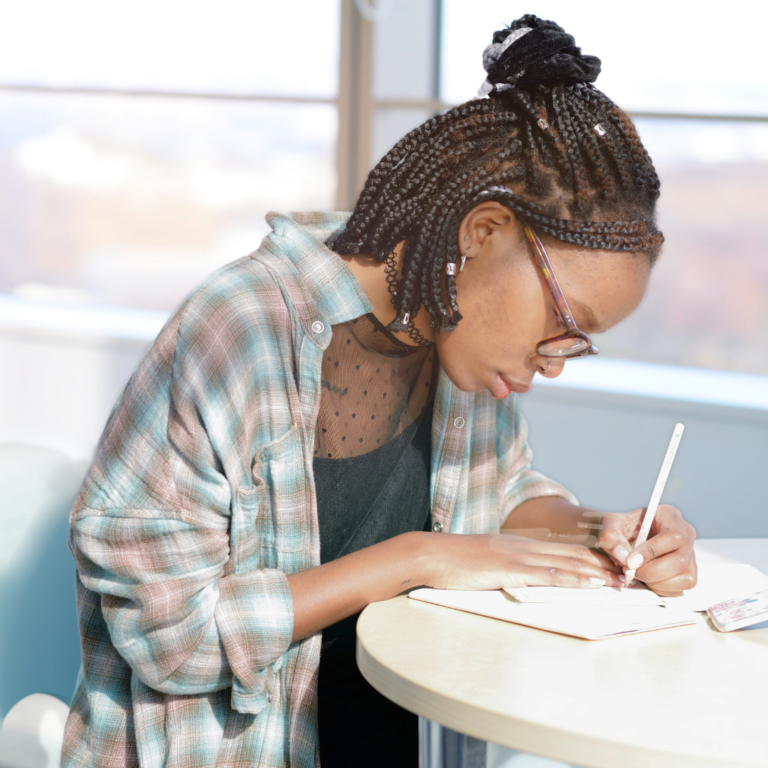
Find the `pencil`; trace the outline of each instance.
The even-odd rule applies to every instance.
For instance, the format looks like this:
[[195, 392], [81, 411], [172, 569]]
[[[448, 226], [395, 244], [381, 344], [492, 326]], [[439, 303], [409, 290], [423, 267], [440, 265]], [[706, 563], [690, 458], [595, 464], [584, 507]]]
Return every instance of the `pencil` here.
[[[684, 429], [684, 424], [677, 423], [675, 427], [655, 485], [639, 532], [633, 546], [633, 552], [646, 541], [664, 490]], [[625, 572], [625, 586], [629, 585], [635, 576], [636, 569], [631, 569]]]

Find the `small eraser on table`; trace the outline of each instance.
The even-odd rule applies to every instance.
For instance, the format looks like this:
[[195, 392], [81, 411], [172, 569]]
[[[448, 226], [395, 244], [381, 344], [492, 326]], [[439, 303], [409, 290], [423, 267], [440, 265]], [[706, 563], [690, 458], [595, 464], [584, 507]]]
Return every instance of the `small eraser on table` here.
[[760, 623], [768, 620], [768, 589], [743, 598], [730, 599], [707, 608], [707, 612], [717, 629], [722, 632], [726, 632]]

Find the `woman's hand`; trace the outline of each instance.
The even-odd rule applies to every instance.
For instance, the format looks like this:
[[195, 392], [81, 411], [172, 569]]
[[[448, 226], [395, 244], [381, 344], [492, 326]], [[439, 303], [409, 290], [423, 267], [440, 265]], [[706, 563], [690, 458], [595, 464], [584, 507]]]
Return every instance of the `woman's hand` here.
[[638, 509], [625, 513], [607, 513], [602, 515], [602, 526], [598, 538], [598, 546], [626, 569], [637, 568], [636, 577], [659, 595], [666, 596], [676, 595], [695, 586], [697, 579], [697, 570], [693, 546], [696, 535], [694, 528], [684, 520], [679, 510], [671, 505], [659, 505], [652, 524], [648, 540], [634, 551], [630, 542], [634, 540], [639, 532], [645, 510]]
[[620, 579], [621, 568], [604, 555], [580, 545], [543, 542], [512, 535], [468, 535], [439, 533], [430, 535], [429, 572], [426, 582], [428, 586], [444, 589], [477, 590], [491, 590], [506, 587], [546, 586], [597, 588], [604, 585], [618, 588], [623, 583]]

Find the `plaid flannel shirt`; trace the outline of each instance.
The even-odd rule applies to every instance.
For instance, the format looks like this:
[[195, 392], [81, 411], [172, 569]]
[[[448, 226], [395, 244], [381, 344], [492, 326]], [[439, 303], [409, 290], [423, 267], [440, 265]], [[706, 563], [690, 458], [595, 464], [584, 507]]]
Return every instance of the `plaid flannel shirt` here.
[[[62, 768], [103, 766], [269, 768], [318, 766], [316, 703], [321, 634], [292, 643], [293, 606], [286, 575], [320, 565], [320, 548], [312, 465], [314, 434], [321, 393], [321, 355], [331, 339], [331, 327], [369, 312], [372, 308], [346, 263], [322, 244], [348, 214], [269, 215], [272, 231], [256, 252], [217, 271], [181, 305], [144, 357], [113, 410], [71, 517], [70, 547], [77, 563], [77, 597], [83, 663], [66, 728]], [[433, 520], [445, 531], [465, 533], [495, 532], [512, 509], [527, 499], [550, 494], [572, 498], [563, 488], [530, 469], [531, 454], [516, 397], [496, 402], [488, 392], [459, 392], [441, 370], [434, 408], [431, 479]]]

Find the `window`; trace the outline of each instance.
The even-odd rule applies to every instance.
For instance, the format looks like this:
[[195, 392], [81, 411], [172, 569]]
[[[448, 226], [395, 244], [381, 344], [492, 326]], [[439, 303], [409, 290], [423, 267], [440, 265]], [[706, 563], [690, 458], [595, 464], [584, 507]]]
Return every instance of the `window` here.
[[268, 228], [263, 218], [268, 210], [332, 209], [335, 191], [336, 94], [338, 78], [339, 0], [285, 0], [279, 4], [228, 0], [216, 4], [142, 0], [122, 7], [90, 0], [30, 0], [7, 11], [0, 34], [0, 292], [38, 299], [103, 303], [171, 310], [196, 283], [218, 266], [255, 250]]
[[[457, 0], [356, 0], [357, 6], [379, 10], [365, 46], [353, 57], [350, 76], [369, 83], [350, 99], [338, 93], [342, 0], [287, 0], [277, 3], [224, 0], [216, 5], [144, 0], [122, 7], [90, 0], [30, 0], [7, 11], [0, 36], [0, 293], [47, 300], [93, 302], [169, 310], [211, 269], [254, 250], [267, 230], [263, 215], [270, 209], [327, 209], [352, 202], [371, 164], [406, 132], [443, 107], [470, 99], [484, 78], [480, 56], [491, 35], [516, 13], [506, 0], [485, 0], [479, 5]], [[603, 1], [537, 0], [532, 10], [565, 26], [586, 52], [596, 52], [604, 63], [598, 86], [632, 113], [664, 184], [658, 217], [668, 239], [645, 301], [632, 317], [597, 341], [605, 354], [617, 358], [768, 374], [768, 339], [762, 331], [768, 317], [768, 219], [762, 203], [768, 190], [768, 75], [762, 61], [760, 32], [768, 22], [768, 5], [738, 1], [727, 9], [739, 16], [738, 33], [711, 13], [691, 13], [691, 5], [648, 0], [641, 10]], [[341, 121], [349, 136], [346, 158], [335, 157], [340, 112], [359, 110]], [[347, 180], [337, 197], [337, 179]], [[716, 41], [718, 56], [708, 54]]]

